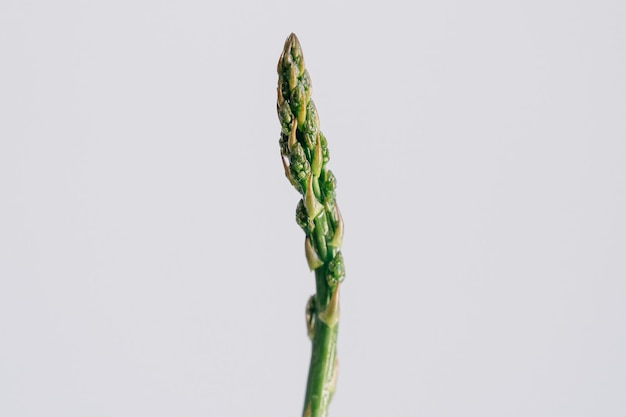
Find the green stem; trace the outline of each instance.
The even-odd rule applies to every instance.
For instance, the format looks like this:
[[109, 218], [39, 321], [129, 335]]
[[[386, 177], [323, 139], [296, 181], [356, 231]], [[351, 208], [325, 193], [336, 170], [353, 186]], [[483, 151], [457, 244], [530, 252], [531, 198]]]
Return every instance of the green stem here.
[[[334, 391], [337, 374], [336, 343], [337, 345], [338, 323], [328, 326], [319, 316], [319, 311], [317, 311], [314, 327], [314, 336], [312, 340], [312, 350], [303, 415], [307, 417], [326, 417], [331, 399]], [[328, 292], [325, 267], [316, 270], [317, 297]], [[329, 304], [318, 298], [317, 305], [323, 306]], [[319, 287], [325, 287], [321, 292]]]

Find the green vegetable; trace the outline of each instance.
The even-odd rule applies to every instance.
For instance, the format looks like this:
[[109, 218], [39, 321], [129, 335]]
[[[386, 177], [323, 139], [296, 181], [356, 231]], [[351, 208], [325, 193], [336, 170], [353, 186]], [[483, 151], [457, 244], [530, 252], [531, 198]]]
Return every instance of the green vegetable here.
[[316, 292], [309, 300], [306, 310], [308, 334], [312, 341], [312, 352], [304, 406], [304, 417], [325, 417], [335, 388], [338, 370], [336, 349], [339, 313], [339, 287], [345, 275], [343, 257], [340, 249], [343, 235], [343, 221], [335, 199], [336, 179], [327, 166], [329, 156], [326, 138], [320, 131], [318, 114], [311, 97], [311, 81], [305, 66], [301, 46], [295, 34], [291, 34], [287, 39], [278, 63], [278, 90], [277, 111], [281, 125], [280, 150], [286, 177], [302, 196], [296, 210], [296, 221], [305, 233], [305, 253], [309, 268], [315, 272]]

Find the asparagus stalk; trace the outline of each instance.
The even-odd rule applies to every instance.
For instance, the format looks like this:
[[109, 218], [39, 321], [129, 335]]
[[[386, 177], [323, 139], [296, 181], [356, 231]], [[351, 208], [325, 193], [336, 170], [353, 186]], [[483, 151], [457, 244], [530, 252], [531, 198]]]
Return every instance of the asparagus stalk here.
[[339, 313], [339, 287], [345, 275], [341, 246], [343, 234], [343, 221], [335, 199], [336, 180], [331, 171], [325, 167], [330, 159], [326, 139], [320, 130], [318, 116], [314, 103], [311, 99], [311, 81], [305, 66], [301, 46], [295, 34], [291, 34], [287, 39], [278, 63], [278, 87], [277, 110], [281, 125], [280, 150], [286, 177], [302, 196], [296, 208], [296, 221], [305, 233], [305, 253], [309, 268], [315, 272], [316, 293], [310, 297], [306, 309], [307, 330], [312, 343], [312, 352], [303, 413], [303, 417], [325, 417], [334, 391], [338, 370], [336, 349]]

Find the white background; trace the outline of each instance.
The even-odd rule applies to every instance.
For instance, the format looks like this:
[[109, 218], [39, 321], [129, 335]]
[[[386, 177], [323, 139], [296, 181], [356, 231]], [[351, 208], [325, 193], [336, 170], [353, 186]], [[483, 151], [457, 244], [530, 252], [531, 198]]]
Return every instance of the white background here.
[[0, 2], [0, 415], [5, 417], [294, 416], [301, 414], [310, 350], [304, 323], [304, 305], [314, 286], [304, 258], [303, 234], [293, 219], [298, 196], [283, 176], [278, 147], [279, 125], [275, 112], [276, 64], [286, 37], [293, 31], [299, 36], [314, 86], [313, 95], [330, 148], [346, 230], [344, 245], [347, 275], [343, 288], [339, 348], [341, 372], [330, 416], [623, 417], [626, 411], [626, 3], [622, 1], [437, 2], [163, 1], [4, 1]]

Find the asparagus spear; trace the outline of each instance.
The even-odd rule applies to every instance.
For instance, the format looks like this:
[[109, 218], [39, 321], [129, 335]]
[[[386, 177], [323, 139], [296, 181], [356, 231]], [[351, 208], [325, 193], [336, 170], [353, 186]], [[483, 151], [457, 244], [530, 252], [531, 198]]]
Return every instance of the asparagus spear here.
[[340, 249], [343, 235], [343, 221], [335, 199], [336, 180], [331, 171], [326, 168], [329, 156], [326, 138], [319, 129], [319, 119], [314, 103], [311, 99], [311, 81], [305, 66], [301, 46], [295, 34], [291, 34], [287, 39], [278, 63], [278, 88], [277, 111], [281, 125], [280, 150], [286, 177], [302, 196], [296, 208], [296, 221], [305, 233], [305, 253], [309, 268], [315, 272], [316, 293], [310, 297], [306, 309], [307, 332], [312, 341], [312, 352], [303, 413], [303, 417], [325, 417], [335, 388], [338, 369], [336, 346], [339, 315], [339, 287], [345, 275], [343, 259]]

